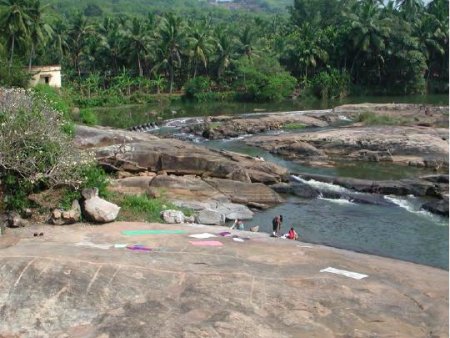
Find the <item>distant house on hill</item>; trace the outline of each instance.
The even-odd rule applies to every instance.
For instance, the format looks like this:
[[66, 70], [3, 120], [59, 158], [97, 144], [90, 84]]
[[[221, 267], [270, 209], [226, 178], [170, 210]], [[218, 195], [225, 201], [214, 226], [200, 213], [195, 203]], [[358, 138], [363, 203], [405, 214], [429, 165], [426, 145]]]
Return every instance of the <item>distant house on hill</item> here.
[[52, 87], [61, 88], [61, 65], [51, 65], [49, 66], [35, 66], [31, 67], [31, 72], [32, 77], [30, 81], [30, 86], [33, 87], [39, 84], [47, 84]]

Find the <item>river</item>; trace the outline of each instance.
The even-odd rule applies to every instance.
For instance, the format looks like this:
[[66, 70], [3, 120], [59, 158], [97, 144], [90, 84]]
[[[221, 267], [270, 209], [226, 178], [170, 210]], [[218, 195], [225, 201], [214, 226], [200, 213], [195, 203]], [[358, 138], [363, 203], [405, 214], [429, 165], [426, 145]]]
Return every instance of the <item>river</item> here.
[[[316, 243], [428, 265], [448, 270], [449, 265], [448, 246], [448, 218], [440, 217], [419, 209], [424, 199], [412, 197], [384, 196], [396, 206], [387, 206], [356, 204], [344, 199], [336, 200], [323, 198], [305, 199], [284, 195], [286, 201], [280, 205], [264, 211], [256, 213], [253, 219], [244, 223], [247, 229], [253, 225], [260, 225], [260, 231], [271, 232], [271, 218], [281, 213], [284, 217], [282, 231], [287, 232], [292, 224], [296, 228], [303, 242]], [[127, 127], [148, 122], [154, 119], [154, 111], [161, 113], [164, 119], [194, 116], [251, 113], [265, 111], [293, 111], [315, 109], [327, 109], [340, 104], [365, 102], [392, 103], [431, 103], [439, 105], [448, 105], [448, 96], [439, 95], [422, 97], [361, 97], [329, 102], [310, 102], [288, 101], [278, 104], [196, 104], [177, 103], [165, 105], [130, 106], [97, 110], [101, 124], [116, 127]], [[261, 157], [287, 168], [293, 173], [303, 172], [379, 180], [415, 177], [431, 173], [429, 170], [410, 167], [400, 167], [392, 164], [343, 162], [332, 168], [311, 168], [281, 159], [263, 150], [246, 145], [241, 138], [226, 140], [209, 141], [199, 138], [192, 139], [199, 144], [216, 149], [224, 149]], [[336, 186], [322, 184], [321, 189], [343, 189]], [[177, 129], [165, 129], [172, 133], [177, 133]], [[309, 184], [321, 184], [316, 181]]]

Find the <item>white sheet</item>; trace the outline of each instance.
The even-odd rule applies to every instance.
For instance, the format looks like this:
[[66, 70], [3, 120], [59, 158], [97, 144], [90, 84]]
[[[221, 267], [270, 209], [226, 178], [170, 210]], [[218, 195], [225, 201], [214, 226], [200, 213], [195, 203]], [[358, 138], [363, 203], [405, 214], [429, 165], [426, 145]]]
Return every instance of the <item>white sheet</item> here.
[[328, 268], [320, 270], [320, 272], [328, 272], [341, 275], [352, 278], [360, 280], [361, 279], [368, 277], [368, 275], [358, 273], [345, 270], [336, 269], [331, 267], [328, 267]]
[[202, 233], [198, 234], [193, 234], [188, 236], [191, 237], [199, 239], [205, 239], [214, 237], [218, 237], [217, 236], [209, 233]]

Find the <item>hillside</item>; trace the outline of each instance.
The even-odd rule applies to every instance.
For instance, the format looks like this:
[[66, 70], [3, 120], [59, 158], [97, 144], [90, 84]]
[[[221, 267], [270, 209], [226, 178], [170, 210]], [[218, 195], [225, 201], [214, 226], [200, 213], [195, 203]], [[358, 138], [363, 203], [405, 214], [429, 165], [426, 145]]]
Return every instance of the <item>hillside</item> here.
[[62, 14], [74, 11], [82, 11], [87, 16], [115, 15], [119, 14], [140, 15], [150, 12], [164, 12], [168, 11], [183, 12], [195, 10], [220, 11], [234, 11], [234, 10], [271, 13], [287, 13], [287, 6], [291, 5], [292, 0], [81, 0], [77, 1], [67, 0], [47, 0], [43, 3], [48, 3], [58, 12]]

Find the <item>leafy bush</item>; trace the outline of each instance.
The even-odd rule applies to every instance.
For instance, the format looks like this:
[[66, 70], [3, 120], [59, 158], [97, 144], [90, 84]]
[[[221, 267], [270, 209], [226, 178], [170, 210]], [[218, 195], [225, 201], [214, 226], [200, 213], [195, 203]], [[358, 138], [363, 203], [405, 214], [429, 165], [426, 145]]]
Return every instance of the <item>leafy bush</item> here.
[[185, 93], [184, 97], [191, 100], [204, 101], [208, 96], [204, 94], [210, 93], [211, 84], [210, 79], [203, 76], [199, 76], [194, 78], [187, 81], [184, 86]]
[[[77, 187], [83, 183], [82, 170], [83, 166], [93, 162], [93, 156], [74, 147], [70, 136], [62, 131], [66, 121], [63, 114], [49, 106], [47, 102], [32, 92], [19, 89], [1, 89], [0, 105], [0, 175], [5, 193], [6, 207], [15, 209], [23, 207], [21, 203], [15, 201], [15, 197], [21, 198], [32, 192], [37, 192], [50, 187], [61, 185]], [[10, 190], [15, 187], [15, 191]]]
[[346, 72], [341, 72], [335, 69], [332, 69], [328, 71], [323, 71], [319, 73], [313, 78], [309, 84], [309, 88], [316, 97], [321, 98], [331, 98], [344, 97], [348, 95], [350, 84], [350, 75]]
[[97, 116], [95, 114], [91, 109], [81, 109], [80, 111], [80, 115], [79, 117], [81, 122], [87, 125], [94, 125], [98, 124]]
[[80, 171], [82, 179], [82, 183], [80, 185], [80, 190], [84, 188], [94, 188], [94, 187], [98, 188], [100, 197], [109, 197], [109, 192], [107, 191], [108, 181], [108, 176], [102, 168], [97, 165], [93, 164], [89, 164], [82, 167]]
[[267, 57], [252, 61], [247, 58], [241, 59], [238, 63], [238, 73], [241, 74], [236, 86], [236, 95], [238, 100], [263, 102], [270, 101], [278, 101], [288, 96], [294, 91], [296, 84], [296, 79], [292, 77], [289, 73], [283, 70], [277, 60]]

